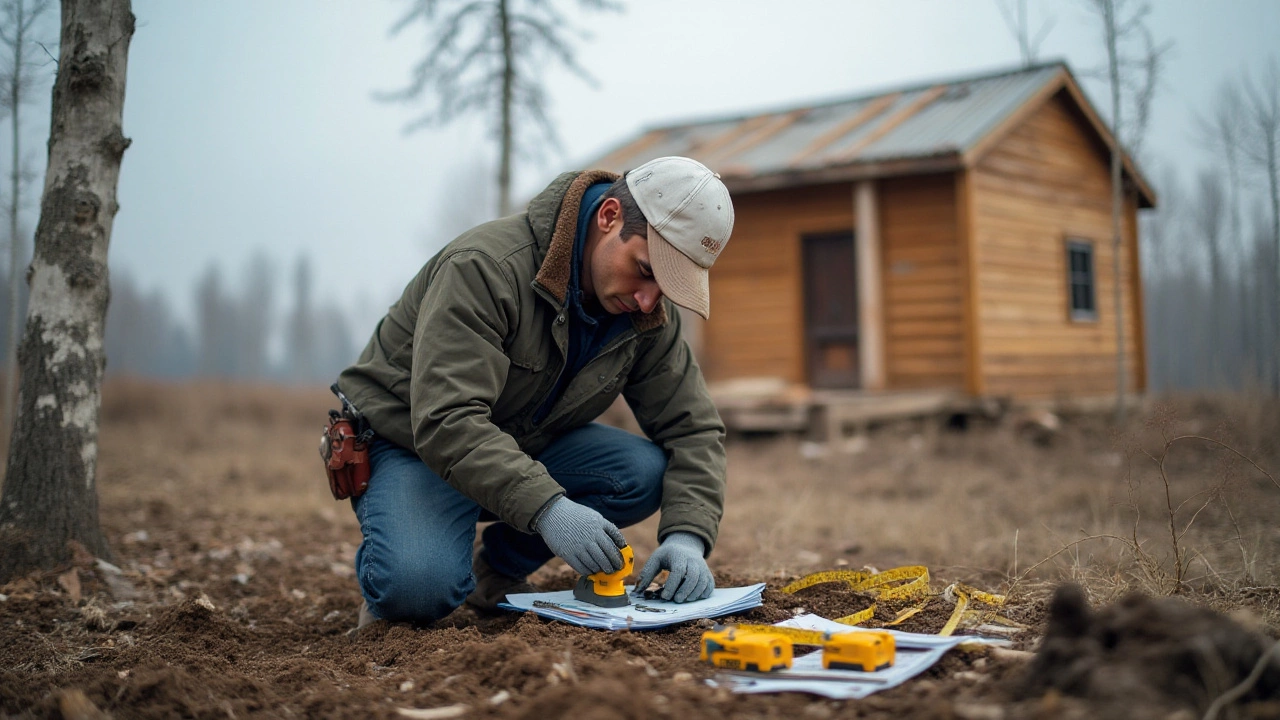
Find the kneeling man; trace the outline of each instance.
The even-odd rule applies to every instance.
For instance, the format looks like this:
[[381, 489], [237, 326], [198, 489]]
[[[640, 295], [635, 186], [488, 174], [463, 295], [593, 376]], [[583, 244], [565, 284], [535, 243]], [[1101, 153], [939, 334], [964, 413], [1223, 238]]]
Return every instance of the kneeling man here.
[[[355, 558], [363, 598], [359, 625], [378, 619], [424, 623], [442, 618], [464, 602], [491, 610], [509, 593], [535, 591], [525, 578], [556, 555], [582, 575], [621, 569], [622, 529], [661, 510], [657, 549], [639, 575], [643, 586], [664, 569], [670, 571], [662, 597], [679, 602], [706, 598], [715, 585], [705, 560], [714, 545], [722, 512], [725, 474], [724, 428], [682, 332], [675, 304], [709, 316], [708, 270], [728, 242], [734, 218], [730, 197], [719, 176], [689, 158], [667, 157], [648, 162], [620, 177], [605, 171], [565, 172], [531, 201], [526, 212], [480, 225], [456, 238], [426, 264], [379, 323], [361, 356], [339, 378], [340, 389], [365, 415], [376, 435], [370, 446], [371, 479], [366, 493], [351, 501], [364, 537]], [[622, 394], [648, 439], [593, 422]], [[489, 524], [473, 559], [476, 524]]]

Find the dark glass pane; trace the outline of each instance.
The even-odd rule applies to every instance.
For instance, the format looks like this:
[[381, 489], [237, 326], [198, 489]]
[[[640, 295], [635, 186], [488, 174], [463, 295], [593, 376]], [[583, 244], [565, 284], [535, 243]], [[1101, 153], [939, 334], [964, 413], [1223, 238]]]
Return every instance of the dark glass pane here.
[[1068, 272], [1069, 294], [1072, 313], [1095, 313], [1094, 298], [1093, 247], [1088, 242], [1070, 241], [1067, 246], [1069, 268]]

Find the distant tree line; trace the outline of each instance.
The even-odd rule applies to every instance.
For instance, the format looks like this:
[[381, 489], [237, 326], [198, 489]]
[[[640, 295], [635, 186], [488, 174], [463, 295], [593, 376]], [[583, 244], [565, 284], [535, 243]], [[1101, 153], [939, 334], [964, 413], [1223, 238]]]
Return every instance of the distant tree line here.
[[[355, 359], [358, 352], [348, 317], [335, 302], [320, 302], [315, 298], [311, 266], [305, 258], [298, 258], [285, 288], [271, 259], [258, 254], [230, 281], [216, 263], [207, 268], [193, 290], [195, 322], [185, 322], [173, 312], [173, 301], [159, 290], [144, 291], [126, 270], [113, 270], [105, 337], [108, 374], [173, 379], [212, 378], [290, 383], [327, 383]], [[0, 277], [0, 337], [8, 336], [8, 274]], [[26, 315], [27, 284], [20, 282], [20, 318]]]
[[1276, 314], [1276, 256], [1270, 230], [1270, 219], [1260, 205], [1253, 207], [1239, 234], [1231, 233], [1220, 175], [1208, 170], [1188, 189], [1171, 177], [1160, 184], [1160, 208], [1151, 215], [1144, 234], [1149, 385], [1155, 391], [1207, 388], [1261, 391], [1277, 395], [1280, 322]]
[[1280, 69], [1274, 60], [1259, 73], [1222, 82], [1212, 116], [1200, 117], [1200, 139], [1216, 160], [1189, 185], [1170, 169], [1159, 185], [1159, 205], [1143, 222], [1144, 275], [1149, 384], [1154, 391], [1200, 388], [1231, 389], [1280, 395]]

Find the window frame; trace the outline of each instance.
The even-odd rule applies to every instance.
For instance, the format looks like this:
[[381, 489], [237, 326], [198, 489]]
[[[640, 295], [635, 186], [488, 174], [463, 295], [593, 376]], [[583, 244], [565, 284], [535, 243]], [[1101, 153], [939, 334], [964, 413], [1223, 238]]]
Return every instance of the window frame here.
[[[1095, 323], [1099, 320], [1098, 303], [1098, 279], [1095, 242], [1086, 238], [1067, 236], [1064, 245], [1065, 274], [1068, 320], [1074, 323]], [[1077, 276], [1077, 273], [1087, 272], [1087, 282], [1089, 308], [1079, 308], [1076, 304], [1076, 288], [1085, 286]], [[1087, 271], [1077, 271], [1072, 264], [1073, 255], [1082, 251], [1089, 264]]]

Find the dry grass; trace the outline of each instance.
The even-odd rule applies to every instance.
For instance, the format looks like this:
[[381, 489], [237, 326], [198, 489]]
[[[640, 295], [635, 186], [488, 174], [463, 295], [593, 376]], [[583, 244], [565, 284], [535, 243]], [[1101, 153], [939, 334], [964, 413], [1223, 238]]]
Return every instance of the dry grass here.
[[346, 517], [350, 512], [335, 513], [339, 506], [329, 494], [317, 453], [321, 430], [332, 397], [325, 388], [290, 388], [209, 382], [171, 385], [131, 380], [111, 380], [104, 391], [102, 414], [102, 458], [100, 488], [105, 497], [113, 498], [114, 478], [154, 477], [153, 493], [168, 499], [202, 503], [213, 513]]
[[[1082, 582], [1102, 601], [1133, 587], [1168, 593], [1174, 568], [1165, 490], [1157, 462], [1169, 437], [1196, 433], [1220, 440], [1274, 475], [1280, 464], [1280, 404], [1236, 398], [1185, 398], [1144, 412], [1119, 433], [1094, 417], [1065, 418], [1064, 428], [1047, 447], [1026, 440], [1009, 425], [975, 426], [964, 432], [942, 430], [930, 423], [904, 424], [875, 430], [857, 454], [833, 449], [815, 458], [814, 447], [789, 437], [731, 441], [727, 508], [712, 566], [732, 575], [771, 579], [824, 568], [926, 564], [939, 576], [997, 590], [1071, 578]], [[289, 388], [211, 383], [171, 385], [115, 379], [104, 391], [100, 484], [104, 521], [119, 532], [112, 543], [169, 503], [198, 504], [211, 524], [268, 515], [293, 521], [327, 523], [359, 542], [358, 528], [347, 506], [330, 498], [314, 448], [331, 398], [324, 388]], [[1188, 501], [1177, 515], [1186, 587], [1223, 593], [1272, 593], [1280, 577], [1279, 487], [1223, 446], [1187, 440], [1169, 447], [1164, 469], [1173, 505]], [[655, 547], [656, 518], [627, 533], [643, 558]]]
[[[1273, 521], [1280, 506], [1280, 488], [1253, 464], [1274, 475], [1280, 456], [1280, 409], [1275, 402], [1189, 398], [1151, 407], [1118, 433], [1097, 417], [1067, 418], [1063, 430], [1046, 447], [1024, 439], [1009, 425], [977, 427], [963, 433], [940, 431], [925, 424], [896, 426], [872, 434], [861, 453], [813, 456], [813, 448], [793, 439], [735, 444], [731, 450], [730, 494], [718, 558], [747, 572], [786, 575], [839, 565], [884, 567], [912, 563], [927, 564], [941, 575], [1001, 588], [1036, 580], [1076, 579], [1105, 601], [1132, 588], [1159, 593], [1190, 589], [1223, 592], [1275, 585], [1280, 564], [1280, 530]], [[1165, 447], [1170, 438], [1201, 433], [1222, 443], [1185, 438]], [[1171, 539], [1170, 507], [1179, 543], [1177, 561]]]

